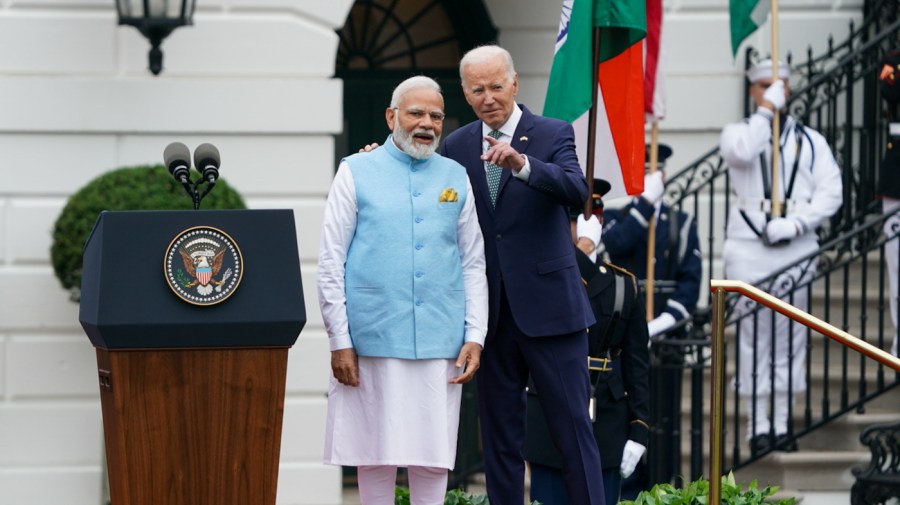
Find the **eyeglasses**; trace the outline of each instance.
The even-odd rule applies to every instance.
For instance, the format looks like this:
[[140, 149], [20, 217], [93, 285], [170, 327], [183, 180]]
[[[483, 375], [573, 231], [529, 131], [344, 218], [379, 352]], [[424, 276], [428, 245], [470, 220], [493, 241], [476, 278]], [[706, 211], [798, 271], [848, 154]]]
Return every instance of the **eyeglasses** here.
[[[439, 111], [434, 111], [427, 113], [421, 109], [405, 109], [404, 113], [409, 116], [416, 120], [420, 120], [424, 118], [426, 113], [434, 123], [442, 123], [446, 116], [443, 112]], [[399, 108], [395, 108], [395, 110], [399, 110]]]

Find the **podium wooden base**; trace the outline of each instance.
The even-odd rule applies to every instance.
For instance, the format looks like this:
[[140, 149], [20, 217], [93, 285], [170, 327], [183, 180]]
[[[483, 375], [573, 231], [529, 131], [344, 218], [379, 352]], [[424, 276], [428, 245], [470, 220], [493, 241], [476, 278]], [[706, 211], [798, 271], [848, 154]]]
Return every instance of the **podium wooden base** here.
[[280, 348], [113, 351], [97, 348], [98, 367], [111, 499], [111, 505], [275, 505], [284, 403], [288, 348]]

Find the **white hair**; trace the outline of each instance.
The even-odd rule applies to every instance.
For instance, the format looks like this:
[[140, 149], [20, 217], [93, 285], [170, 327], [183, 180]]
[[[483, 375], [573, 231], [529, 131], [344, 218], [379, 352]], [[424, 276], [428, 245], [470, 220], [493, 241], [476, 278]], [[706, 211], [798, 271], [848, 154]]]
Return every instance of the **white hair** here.
[[463, 57], [460, 62], [459, 68], [461, 81], [465, 86], [465, 68], [471, 64], [478, 64], [488, 62], [502, 56], [502, 58], [509, 82], [513, 81], [516, 73], [511, 55], [506, 49], [496, 45], [486, 45], [477, 47], [467, 52]]
[[399, 84], [393, 91], [390, 106], [392, 108], [398, 108], [402, 97], [407, 93], [413, 90], [423, 88], [430, 89], [440, 94], [441, 90], [440, 85], [435, 81], [428, 77], [420, 75], [408, 78]]

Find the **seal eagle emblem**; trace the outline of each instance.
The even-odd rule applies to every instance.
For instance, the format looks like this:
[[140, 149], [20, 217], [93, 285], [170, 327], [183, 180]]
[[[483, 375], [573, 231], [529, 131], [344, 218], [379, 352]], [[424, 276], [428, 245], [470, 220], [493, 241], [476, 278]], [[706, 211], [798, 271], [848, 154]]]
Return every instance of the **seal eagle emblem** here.
[[175, 294], [188, 303], [199, 305], [212, 305], [222, 302], [232, 294], [240, 282], [243, 271], [243, 263], [240, 249], [229, 235], [218, 229], [205, 226], [200, 226], [184, 230], [172, 240], [165, 254], [164, 268], [168, 284]]

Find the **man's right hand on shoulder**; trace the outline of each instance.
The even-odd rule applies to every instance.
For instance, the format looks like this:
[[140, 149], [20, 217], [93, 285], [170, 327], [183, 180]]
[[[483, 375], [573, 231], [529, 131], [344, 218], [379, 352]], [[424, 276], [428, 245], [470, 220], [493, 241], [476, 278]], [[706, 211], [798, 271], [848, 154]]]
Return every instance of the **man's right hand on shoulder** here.
[[367, 144], [358, 151], [359, 153], [368, 152], [372, 151], [373, 150], [378, 147], [379, 147], [379, 143], [375, 143]]
[[342, 384], [349, 386], [355, 387], [359, 386], [359, 377], [358, 358], [353, 348], [349, 348], [332, 351], [331, 365], [333, 373], [336, 379]]

